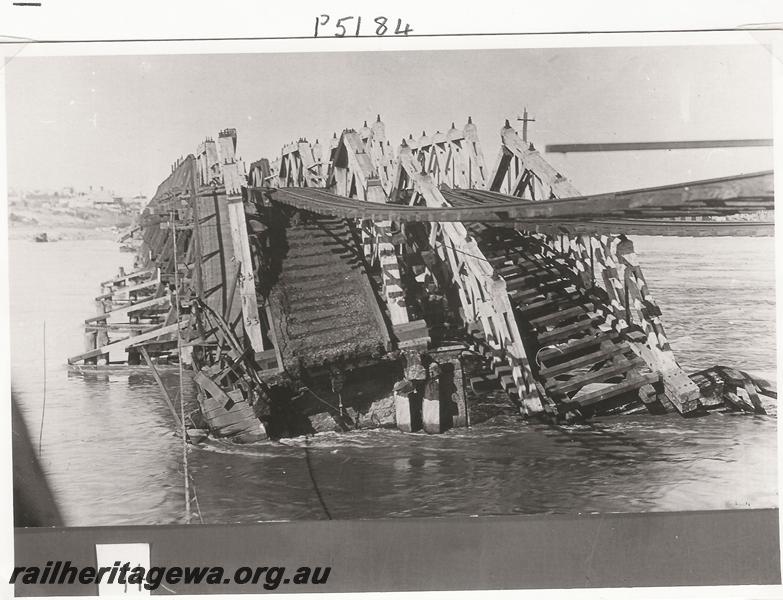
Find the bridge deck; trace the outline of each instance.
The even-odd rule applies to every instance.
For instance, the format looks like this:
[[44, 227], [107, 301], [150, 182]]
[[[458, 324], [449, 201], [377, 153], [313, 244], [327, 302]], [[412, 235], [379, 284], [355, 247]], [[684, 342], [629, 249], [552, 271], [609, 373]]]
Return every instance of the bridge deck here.
[[533, 362], [533, 372], [544, 391], [549, 411], [562, 413], [575, 406], [583, 407], [597, 405], [605, 400], [617, 401], [620, 394], [636, 401], [639, 388], [659, 379], [634, 352], [620, 334], [603, 325], [603, 319], [597, 310], [602, 300], [577, 289], [567, 272], [560, 265], [543, 255], [538, 240], [505, 228], [474, 226], [471, 230], [485, 256], [493, 267], [505, 280], [520, 333], [524, 336], [526, 349]]
[[278, 330], [281, 354], [286, 369], [295, 371], [300, 365], [307, 367], [320, 367], [323, 363], [364, 354], [381, 354], [388, 350], [388, 332], [365, 270], [358, 244], [347, 222], [340, 219], [311, 216], [303, 222], [287, 227], [279, 244], [272, 248], [272, 253], [279, 256], [280, 264], [274, 268], [278, 278], [270, 283], [269, 301]]

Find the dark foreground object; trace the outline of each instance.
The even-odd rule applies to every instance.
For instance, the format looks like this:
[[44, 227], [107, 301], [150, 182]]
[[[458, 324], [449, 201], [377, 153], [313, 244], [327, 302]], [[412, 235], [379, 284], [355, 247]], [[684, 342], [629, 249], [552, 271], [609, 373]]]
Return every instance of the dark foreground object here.
[[12, 403], [12, 432], [14, 525], [25, 527], [58, 526], [63, 524], [61, 516], [41, 467], [26, 426], [14, 399]]
[[[44, 565], [47, 560], [62, 559], [84, 566], [95, 565], [95, 543], [150, 543], [151, 565], [221, 565], [229, 575], [238, 567], [249, 565], [285, 566], [291, 573], [302, 564], [332, 567], [327, 583], [316, 586], [280, 585], [276, 592], [347, 592], [533, 588], [581, 588], [702, 585], [781, 584], [777, 509], [702, 512], [445, 519], [419, 519], [274, 523], [236, 526], [179, 526], [52, 529], [16, 529], [15, 558], [16, 565]], [[16, 596], [97, 595], [96, 585], [17, 585]], [[180, 585], [167, 586], [177, 593], [259, 593], [263, 588], [251, 585]], [[155, 593], [170, 595], [165, 589]]]

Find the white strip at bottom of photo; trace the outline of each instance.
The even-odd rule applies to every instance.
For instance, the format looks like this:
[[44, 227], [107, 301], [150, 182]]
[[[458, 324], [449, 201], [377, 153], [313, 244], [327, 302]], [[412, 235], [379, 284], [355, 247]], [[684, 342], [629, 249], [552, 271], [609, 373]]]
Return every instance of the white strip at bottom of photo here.
[[[142, 567], [145, 573], [150, 569], [150, 549], [148, 543], [133, 543], [129, 544], [96, 544], [97, 567], [112, 567], [117, 561], [122, 565], [130, 563], [130, 570], [137, 567]], [[130, 584], [126, 583], [118, 583], [116, 576], [112, 584], [102, 580], [98, 587], [98, 596], [118, 596], [125, 595], [150, 596], [150, 590], [145, 588], [143, 583]]]

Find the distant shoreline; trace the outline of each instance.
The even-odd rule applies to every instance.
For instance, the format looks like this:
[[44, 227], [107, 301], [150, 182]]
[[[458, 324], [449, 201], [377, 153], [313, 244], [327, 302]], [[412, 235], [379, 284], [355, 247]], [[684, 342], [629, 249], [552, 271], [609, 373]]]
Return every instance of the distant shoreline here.
[[120, 214], [112, 211], [92, 208], [53, 208], [49, 209], [39, 206], [9, 206], [8, 235], [9, 239], [33, 239], [37, 236], [45, 233], [49, 241], [70, 240], [117, 240], [120, 232], [133, 222], [135, 215]]
[[8, 240], [23, 240], [34, 241], [37, 235], [46, 233], [50, 243], [60, 241], [89, 241], [104, 240], [117, 242], [118, 234], [109, 228], [96, 227], [56, 226], [33, 225], [9, 223]]

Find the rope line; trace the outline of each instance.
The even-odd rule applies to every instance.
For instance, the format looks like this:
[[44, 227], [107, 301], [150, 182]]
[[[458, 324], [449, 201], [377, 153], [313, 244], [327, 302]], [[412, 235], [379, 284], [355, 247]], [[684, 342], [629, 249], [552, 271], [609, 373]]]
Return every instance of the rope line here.
[[46, 322], [44, 319], [43, 326], [43, 399], [39, 437], [38, 452], [39, 458], [41, 457], [42, 445], [42, 438], [44, 423], [46, 400], [47, 382], [46, 375]]
[[325, 503], [319, 487], [314, 476], [311, 461], [309, 443], [309, 438], [305, 438], [305, 457], [309, 475], [318, 500], [321, 507], [328, 520], [333, 520], [333, 518]]
[[340, 412], [339, 407], [336, 407], [322, 398], [317, 394], [313, 390], [306, 386], [300, 387], [300, 391], [303, 390], [308, 392], [314, 396], [320, 402], [336, 411]]
[[185, 523], [190, 524], [191, 519], [190, 486], [188, 464], [188, 446], [185, 419], [184, 394], [182, 392], [183, 377], [182, 354], [182, 342], [180, 312], [180, 295], [178, 273], [177, 246], [176, 225], [174, 218], [175, 213], [172, 209], [170, 216], [173, 246], [174, 272], [174, 277], [176, 301], [176, 317], [178, 326], [177, 331], [178, 369], [179, 373], [180, 403], [180, 419], [182, 431], [182, 445], [183, 463], [185, 494]]
[[191, 473], [188, 473], [193, 491], [193, 499], [195, 503], [198, 516], [201, 524], [205, 524], [200, 507], [198, 499], [196, 485]]
[[452, 250], [455, 252], [474, 258], [478, 260], [482, 260], [488, 263], [491, 262], [485, 257], [479, 256], [471, 254], [453, 247], [445, 245], [441, 242], [436, 241], [435, 246], [438, 246], [448, 250]]

